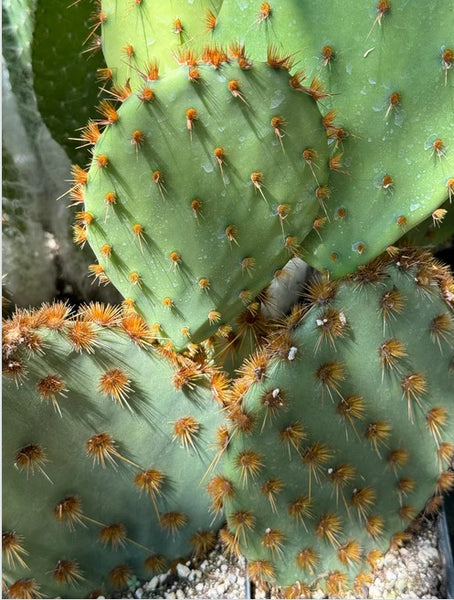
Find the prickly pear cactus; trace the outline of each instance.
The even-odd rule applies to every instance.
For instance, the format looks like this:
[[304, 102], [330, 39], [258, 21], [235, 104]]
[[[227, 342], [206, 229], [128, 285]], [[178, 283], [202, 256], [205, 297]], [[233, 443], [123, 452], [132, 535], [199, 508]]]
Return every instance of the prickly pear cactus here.
[[328, 594], [336, 596], [353, 587], [359, 590], [368, 580], [367, 572], [390, 544], [400, 542], [409, 523], [425, 508], [433, 511], [440, 503], [440, 495], [454, 485], [454, 475], [447, 470], [454, 448], [452, 384], [454, 351], [453, 280], [446, 269], [420, 251], [402, 250], [393, 258], [381, 258], [349, 279], [336, 283], [320, 279], [313, 281], [307, 289], [307, 306], [295, 308], [283, 327], [277, 330], [266, 351], [259, 352], [245, 362], [235, 385], [230, 414], [233, 428], [222, 475], [217, 475], [207, 485], [215, 506], [224, 506], [228, 520], [230, 544], [248, 557], [251, 577], [273, 583], [309, 593], [315, 583], [323, 578]]
[[123, 314], [113, 306], [87, 305], [77, 317], [68, 318], [68, 306], [56, 303], [34, 312], [21, 311], [4, 324], [3, 474], [4, 478], [3, 517], [3, 571], [10, 598], [52, 596], [83, 597], [95, 589], [100, 593], [125, 586], [129, 578], [167, 569], [171, 561], [193, 554], [201, 555], [213, 545], [218, 524], [209, 511], [209, 498], [201, 481], [216, 456], [222, 435], [216, 431], [222, 420], [221, 405], [215, 401], [209, 387], [221, 391], [223, 378], [199, 356], [192, 359], [155, 346], [155, 336], [136, 315]]
[[311, 229], [323, 199], [324, 180], [327, 175], [327, 147], [320, 115], [314, 100], [291, 87], [285, 65], [276, 65], [276, 57], [263, 64], [244, 64], [241, 47], [235, 63], [227, 63], [227, 55], [217, 47], [211, 47], [205, 57], [209, 65], [177, 69], [127, 98], [118, 110], [108, 103], [101, 104], [106, 128], [93, 148], [93, 158], [89, 172], [80, 178], [81, 195], [86, 207], [76, 215], [79, 228], [97, 255], [99, 264], [92, 267], [92, 274], [102, 282], [110, 280], [150, 323], [159, 323], [163, 333], [179, 347], [199, 342], [233, 320], [289, 259], [301, 252], [300, 242]]
[[[253, 0], [226, 0], [219, 13], [213, 39], [220, 44], [235, 40], [248, 48], [251, 59], [263, 60], [271, 43], [293, 58], [293, 73], [298, 75], [302, 87], [318, 94], [323, 112], [327, 139], [331, 149], [330, 158], [331, 175], [327, 192], [327, 217], [322, 226], [313, 231], [304, 245], [304, 259], [319, 270], [327, 269], [335, 277], [341, 276], [368, 262], [438, 208], [446, 198], [454, 172], [454, 156], [452, 149], [453, 107], [454, 13], [449, 0], [431, 3], [421, 1], [406, 3], [390, 0], [369, 0], [358, 5], [356, 1], [335, 0], [325, 7], [309, 0], [278, 0], [268, 3], [260, 3]], [[348, 27], [340, 26], [348, 21]]]
[[156, 79], [156, 68], [162, 74], [177, 67], [180, 62], [185, 63], [190, 58], [197, 59], [205, 46], [211, 44], [213, 30], [216, 24], [216, 16], [222, 4], [222, 0], [193, 0], [189, 2], [163, 2], [159, 0], [153, 0], [145, 2], [137, 1], [130, 4], [124, 3], [120, 5], [114, 0], [102, 0], [98, 14], [102, 43], [102, 50], [114, 85], [122, 86], [128, 83], [134, 90], [141, 89], [144, 81]]

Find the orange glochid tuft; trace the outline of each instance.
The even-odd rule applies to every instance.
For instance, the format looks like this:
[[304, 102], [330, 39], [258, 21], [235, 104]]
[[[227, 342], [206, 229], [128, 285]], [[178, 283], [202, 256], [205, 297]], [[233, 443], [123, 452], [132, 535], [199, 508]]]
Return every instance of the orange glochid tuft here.
[[436, 494], [441, 495], [453, 489], [454, 485], [454, 471], [447, 470], [440, 473], [437, 479], [436, 486], [435, 490]]
[[79, 315], [88, 321], [95, 323], [104, 327], [116, 326], [119, 322], [121, 313], [121, 309], [119, 306], [108, 304], [110, 303], [104, 304], [97, 301], [82, 305], [79, 309]]
[[346, 379], [345, 365], [339, 361], [330, 361], [322, 365], [316, 370], [315, 374], [321, 385], [322, 395], [322, 401], [324, 396], [325, 391], [327, 391], [333, 401], [332, 391], [342, 397], [339, 391], [339, 384]]
[[409, 454], [407, 450], [402, 448], [400, 448], [390, 451], [387, 457], [387, 468], [391, 468], [397, 476], [397, 469], [401, 468], [407, 464], [409, 459]]
[[284, 484], [282, 480], [277, 478], [273, 478], [266, 481], [262, 486], [260, 490], [261, 494], [267, 497], [269, 501], [272, 511], [276, 513], [278, 512], [275, 497], [278, 494], [284, 489]]
[[308, 496], [303, 495], [290, 502], [288, 505], [288, 512], [289, 516], [293, 518], [297, 522], [304, 524], [304, 519], [313, 517], [312, 509], [313, 505], [313, 500]]
[[185, 448], [188, 452], [191, 446], [195, 451], [195, 444], [196, 438], [200, 431], [200, 424], [191, 416], [187, 416], [179, 419], [179, 420], [172, 422], [174, 426], [173, 429], [173, 439], [179, 441], [184, 448]]
[[109, 163], [109, 159], [107, 155], [101, 154], [95, 156], [95, 160], [99, 170], [107, 167]]
[[188, 520], [187, 516], [177, 511], [172, 511], [160, 515], [160, 524], [162, 529], [166, 530], [174, 536], [181, 529], [187, 524]]
[[248, 485], [248, 477], [250, 477], [254, 480], [264, 465], [261, 459], [260, 453], [250, 450], [245, 450], [238, 453], [234, 461], [235, 466], [240, 472], [240, 479], [244, 487]]
[[263, 584], [263, 583], [273, 581], [275, 578], [275, 570], [271, 562], [266, 560], [256, 560], [248, 563], [248, 571], [249, 577], [253, 580]]
[[68, 525], [69, 529], [73, 532], [75, 524], [83, 524], [83, 516], [81, 502], [79, 498], [75, 496], [69, 496], [58, 502], [53, 511], [54, 517], [59, 521]]
[[120, 564], [113, 568], [109, 573], [109, 578], [113, 587], [118, 589], [126, 586], [128, 582], [132, 575], [132, 571], [130, 567], [126, 564]]
[[302, 549], [296, 554], [295, 558], [297, 566], [301, 569], [306, 569], [312, 576], [314, 573], [314, 569], [318, 566], [320, 559], [319, 554], [311, 547], [307, 547]]
[[363, 518], [364, 519], [366, 518], [367, 514], [371, 509], [375, 502], [377, 496], [375, 491], [372, 487], [368, 486], [363, 488], [357, 488], [353, 490], [350, 500], [350, 505], [357, 509], [358, 517], [359, 519]]
[[383, 553], [378, 549], [372, 549], [367, 555], [366, 559], [371, 569], [374, 569], [378, 567], [381, 562], [383, 558]]
[[399, 361], [407, 356], [404, 343], [397, 339], [393, 338], [387, 340], [380, 345], [379, 350], [379, 355], [383, 374], [385, 369], [394, 370], [392, 369], [399, 370]]
[[356, 563], [356, 565], [361, 563], [363, 550], [362, 546], [355, 540], [350, 540], [338, 548], [337, 553], [338, 558], [340, 562], [344, 565], [348, 567], [354, 567]]
[[205, 16], [205, 23], [209, 31], [213, 31], [215, 28], [217, 23], [217, 19], [213, 12], [210, 10], [208, 10]]
[[325, 539], [335, 548], [340, 545], [338, 538], [342, 532], [342, 522], [340, 517], [334, 513], [325, 513], [319, 520], [315, 528], [315, 534], [320, 538]]
[[128, 396], [131, 391], [130, 380], [124, 371], [119, 368], [114, 368], [107, 371], [100, 376], [98, 384], [98, 391], [99, 391], [106, 396], [109, 396], [121, 406], [125, 404], [129, 409], [129, 405], [127, 401]]
[[262, 538], [261, 543], [263, 547], [270, 551], [271, 554], [274, 555], [282, 556], [282, 549], [283, 543], [286, 538], [284, 534], [279, 530], [275, 529], [267, 528]]
[[356, 432], [355, 424], [355, 420], [360, 420], [364, 418], [365, 412], [365, 404], [364, 400], [361, 396], [357, 395], [353, 395], [346, 398], [342, 398], [337, 407], [337, 413], [352, 426]]
[[144, 564], [145, 569], [152, 573], [160, 573], [164, 572], [167, 564], [166, 560], [163, 556], [155, 554], [156, 555], [151, 555], [145, 559]]
[[335, 57], [335, 52], [332, 46], [330, 45], [324, 45], [321, 51], [321, 55], [323, 59], [323, 66], [326, 67]]
[[292, 446], [299, 455], [302, 441], [307, 438], [307, 433], [305, 427], [300, 423], [294, 422], [281, 429], [279, 433], [279, 436], [282, 442], [287, 445], [289, 455], [290, 457], [290, 452]]
[[28, 568], [26, 563], [24, 557], [28, 556], [28, 553], [23, 546], [23, 537], [19, 535], [14, 531], [6, 531], [2, 533], [2, 553], [8, 564], [11, 567], [19, 566], [24, 568]]
[[115, 457], [120, 457], [115, 447], [115, 442], [111, 435], [104, 432], [105, 433], [94, 434], [86, 443], [87, 455], [93, 457], [93, 466], [99, 464], [105, 469], [105, 460], [108, 460], [114, 467], [116, 466]]
[[58, 375], [54, 374], [50, 374], [38, 381], [37, 386], [37, 390], [42, 401], [51, 401], [55, 411], [61, 415], [61, 411], [58, 404], [57, 395], [64, 397], [66, 397], [65, 391], [66, 393], [68, 391], [62, 378]]
[[115, 523], [110, 525], [109, 525], [102, 528], [99, 533], [99, 537], [104, 547], [110, 546], [114, 549], [120, 546], [124, 547], [127, 539], [127, 535], [126, 528], [123, 524], [119, 523]]
[[89, 354], [94, 352], [95, 348], [98, 344], [97, 337], [98, 332], [94, 324], [78, 316], [76, 320], [70, 323], [68, 329], [68, 338], [72, 345], [74, 350], [78, 352], [87, 351]]
[[91, 276], [92, 276], [97, 280], [99, 285], [102, 283], [106, 285], [110, 281], [106, 274], [105, 273], [103, 266], [99, 264], [91, 264], [88, 268], [90, 275]]
[[287, 71], [291, 70], [294, 64], [294, 60], [292, 56], [288, 54], [281, 54], [281, 48], [277, 45], [270, 45], [267, 49], [267, 61], [268, 65], [272, 68], [278, 69], [282, 69]]
[[448, 442], [443, 442], [438, 445], [437, 451], [437, 455], [440, 463], [446, 463], [448, 466], [454, 457], [454, 443]]
[[224, 547], [226, 554], [232, 556], [237, 557], [241, 554], [238, 541], [236, 537], [232, 534], [225, 528], [222, 528], [219, 532], [219, 537]]
[[234, 495], [234, 487], [232, 482], [227, 478], [221, 475], [217, 475], [209, 481], [206, 488], [208, 493], [212, 500], [212, 505], [211, 505], [213, 512], [217, 515], [222, 511], [225, 499], [232, 499]]
[[383, 518], [379, 515], [371, 515], [366, 519], [365, 524], [365, 528], [368, 534], [375, 540], [376, 540], [383, 534], [385, 526], [385, 522]]
[[421, 408], [422, 396], [427, 392], [427, 382], [424, 376], [419, 373], [414, 373], [404, 377], [401, 382], [401, 386], [403, 390], [403, 397], [407, 398], [408, 417], [411, 422], [413, 422], [413, 408], [412, 403], [414, 402]]
[[61, 330], [66, 326], [67, 320], [71, 311], [71, 307], [65, 302], [58, 301], [51, 304], [46, 303], [42, 305], [37, 314], [39, 321], [48, 328], [54, 330]]
[[39, 586], [35, 579], [20, 579], [6, 587], [7, 594], [9, 598], [14, 599], [39, 599], [44, 597], [39, 591]]
[[198, 531], [192, 535], [189, 541], [194, 549], [194, 558], [200, 558], [205, 556], [213, 549], [216, 544], [217, 539], [216, 534], [212, 531]]
[[43, 467], [48, 461], [45, 453], [41, 446], [32, 444], [30, 444], [20, 449], [16, 454], [14, 465], [19, 471], [25, 470], [28, 479], [30, 472], [33, 476], [36, 468], [40, 472], [50, 481], [50, 480], [43, 468]]
[[134, 301], [132, 301], [132, 306], [129, 307], [125, 305], [127, 309], [126, 314], [122, 317], [120, 325], [122, 329], [140, 348], [151, 344], [156, 341], [156, 335], [153, 329], [145, 322], [141, 316], [131, 311], [134, 306]]
[[105, 125], [113, 124], [117, 122], [118, 118], [118, 113], [112, 103], [108, 100], [104, 99], [100, 103], [98, 107], [98, 112], [105, 118], [98, 123]]
[[375, 451], [380, 457], [379, 445], [386, 445], [387, 440], [391, 434], [392, 428], [390, 424], [384, 421], [380, 420], [375, 422], [368, 425], [365, 431], [364, 435], [367, 440], [369, 440], [372, 446]]
[[154, 99], [155, 95], [153, 90], [147, 86], [144, 86], [141, 91], [139, 95], [139, 99], [143, 102], [148, 102]]
[[437, 138], [432, 142], [431, 146], [432, 150], [432, 155], [440, 159], [446, 156], [446, 147], [444, 142], [441, 138]]
[[329, 598], [330, 597], [340, 598], [344, 596], [348, 589], [348, 575], [345, 573], [336, 570], [332, 572], [327, 576], [325, 580], [326, 590]]

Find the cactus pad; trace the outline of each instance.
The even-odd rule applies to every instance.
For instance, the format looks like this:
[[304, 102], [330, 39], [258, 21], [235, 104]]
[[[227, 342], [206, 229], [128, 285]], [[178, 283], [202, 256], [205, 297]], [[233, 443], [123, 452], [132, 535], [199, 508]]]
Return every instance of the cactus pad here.
[[118, 111], [110, 105], [104, 105], [107, 127], [95, 146], [85, 191], [85, 210], [76, 217], [86, 229], [88, 241], [99, 259], [92, 272], [101, 281], [110, 280], [126, 298], [134, 301], [137, 309], [149, 323], [158, 322], [164, 333], [179, 347], [203, 340], [236, 316], [272, 278], [274, 272], [300, 251], [300, 242], [311, 229], [320, 206], [319, 190], [327, 173], [327, 146], [322, 134], [321, 118], [314, 100], [290, 86], [287, 71], [262, 64], [244, 66], [216, 62], [227, 58], [218, 48], [211, 48], [209, 58], [213, 65], [193, 68], [181, 67], [126, 98]]
[[328, 594], [337, 596], [347, 589], [367, 582], [367, 571], [390, 544], [403, 539], [405, 529], [421, 510], [434, 510], [454, 481], [448, 466], [454, 447], [452, 380], [454, 351], [453, 280], [446, 269], [419, 251], [402, 251], [393, 259], [380, 259], [353, 278], [336, 283], [318, 279], [307, 288], [308, 306], [295, 308], [285, 325], [272, 337], [268, 350], [258, 353], [243, 364], [231, 413], [234, 434], [224, 462], [223, 480], [216, 476], [207, 486], [215, 502], [225, 506], [232, 541], [248, 559], [251, 577], [284, 586], [303, 585], [310, 587], [324, 577]]
[[201, 480], [217, 453], [217, 429], [222, 420], [221, 409], [209, 390], [213, 372], [201, 358], [196, 362], [152, 346], [154, 337], [137, 315], [121, 315], [118, 309], [97, 304], [84, 307], [80, 316], [67, 318], [68, 306], [56, 303], [33, 312], [20, 312], [4, 325], [4, 369], [9, 376], [4, 381], [3, 478], [3, 566], [9, 597], [24, 597], [24, 581], [39, 593], [49, 596], [84, 597], [93, 589], [111, 590], [124, 587], [133, 573], [144, 578], [148, 572], [162, 572], [175, 560], [193, 554], [200, 555], [212, 545], [217, 522], [208, 511], [209, 500]]

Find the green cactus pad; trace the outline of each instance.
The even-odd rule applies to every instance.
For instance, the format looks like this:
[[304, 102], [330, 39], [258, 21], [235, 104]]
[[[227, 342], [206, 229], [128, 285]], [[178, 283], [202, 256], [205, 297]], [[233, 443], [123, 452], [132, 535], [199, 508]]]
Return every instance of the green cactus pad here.
[[77, 148], [77, 142], [72, 140], [78, 137], [78, 129], [82, 128], [93, 114], [99, 96], [98, 70], [103, 64], [100, 48], [97, 42], [100, 31], [98, 26], [94, 1], [86, 1], [62, 4], [61, 0], [39, 0], [35, 12], [35, 26], [33, 34], [32, 59], [34, 86], [39, 110], [54, 139], [63, 147], [72, 161], [83, 164], [86, 160], [84, 151]]
[[[149, 323], [159, 323], [166, 335], [180, 348], [190, 341], [196, 343], [215, 333], [219, 326], [230, 323], [272, 278], [274, 272], [300, 251], [299, 243], [310, 230], [320, 207], [317, 195], [327, 175], [326, 162], [327, 148], [317, 107], [313, 99], [291, 88], [286, 71], [261, 64], [245, 69], [225, 63], [219, 68], [197, 67], [197, 80], [188, 80], [188, 69], [181, 67], [129, 97], [118, 110], [107, 107], [105, 113], [111, 122], [95, 146], [85, 192], [85, 210], [76, 217], [86, 228], [88, 241], [101, 263], [93, 267], [93, 273], [102, 281], [109, 279], [127, 299], [135, 300], [137, 309]], [[213, 62], [221, 55], [214, 47], [211, 58]], [[306, 150], [311, 158], [304, 160]]]
[[251, 59], [264, 60], [270, 45], [291, 58], [305, 86], [316, 88], [322, 93], [320, 104], [326, 117], [326, 132], [331, 148], [330, 196], [327, 202], [329, 220], [319, 229], [311, 233], [305, 245], [304, 259], [319, 270], [327, 269], [335, 278], [341, 276], [368, 262], [438, 208], [446, 198], [448, 183], [454, 175], [454, 154], [452, 146], [454, 80], [452, 71], [454, 42], [454, 13], [448, 0], [432, 3], [421, 0], [409, 3], [369, 0], [358, 5], [355, 1], [335, 0], [326, 7], [308, 0], [269, 2], [271, 10], [267, 19], [259, 19], [260, 3], [253, 0], [226, 0], [222, 5], [213, 39], [220, 44], [235, 40], [245, 45]]
[[31, 313], [21, 311], [4, 324], [4, 377], [3, 432], [3, 572], [10, 597], [26, 597], [26, 587], [50, 597], [84, 597], [96, 588], [100, 594], [125, 586], [132, 573], [142, 578], [151, 572], [162, 572], [174, 561], [195, 553], [199, 556], [212, 545], [218, 521], [209, 512], [209, 499], [201, 482], [217, 453], [217, 429], [222, 421], [221, 406], [215, 402], [210, 390], [211, 369], [201, 359], [197, 362], [165, 352], [153, 345], [153, 335], [135, 315], [123, 315], [112, 306], [88, 305], [79, 317], [67, 318], [68, 306], [56, 303]]
[[286, 324], [272, 337], [268, 351], [258, 353], [242, 365], [231, 415], [234, 431], [225, 458], [222, 482], [219, 475], [207, 484], [216, 505], [224, 504], [232, 541], [248, 559], [250, 576], [283, 586], [305, 586], [306, 591], [323, 578], [329, 595], [338, 597], [346, 590], [367, 582], [367, 571], [382, 551], [402, 539], [402, 532], [426, 505], [428, 511], [439, 505], [440, 495], [454, 484], [452, 473], [447, 470], [454, 447], [453, 363], [454, 353], [453, 279], [445, 268], [419, 251], [403, 250], [393, 259], [380, 259], [350, 279], [336, 283], [318, 279], [307, 288], [308, 305], [294, 309]]
[[101, 8], [104, 18], [102, 29], [102, 47], [107, 66], [112, 70], [112, 79], [115, 85], [122, 86], [129, 82], [133, 90], [140, 89], [147, 78], [153, 79], [154, 66], [158, 66], [160, 75], [178, 66], [178, 60], [188, 49], [196, 55], [200, 54], [204, 46], [212, 42], [212, 30], [216, 20], [216, 16], [222, 4], [222, 0], [193, 0], [189, 2], [174, 2], [155, 0], [120, 4], [114, 0], [102, 0]]

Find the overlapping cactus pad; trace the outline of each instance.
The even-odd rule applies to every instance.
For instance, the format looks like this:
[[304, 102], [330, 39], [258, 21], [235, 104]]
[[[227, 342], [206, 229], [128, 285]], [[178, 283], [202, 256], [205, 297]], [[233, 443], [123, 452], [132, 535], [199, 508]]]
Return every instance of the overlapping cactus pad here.
[[439, 207], [452, 191], [454, 168], [453, 140], [454, 114], [453, 107], [454, 17], [449, 0], [429, 3], [424, 1], [370, 0], [359, 3], [354, 0], [333, 0], [327, 5], [309, 0], [278, 0], [268, 3], [266, 12], [256, 0], [224, 0], [212, 37], [219, 45], [234, 39], [248, 47], [252, 59], [263, 60], [271, 43], [293, 56], [294, 69], [304, 85], [318, 93], [331, 152], [330, 198], [327, 202], [329, 220], [307, 240], [304, 259], [320, 270], [327, 269], [335, 277], [341, 276], [368, 262]]
[[243, 48], [232, 47], [233, 59], [218, 48], [210, 47], [205, 58], [209, 64], [198, 67], [181, 67], [164, 77], [143, 86], [140, 92], [130, 95], [117, 111], [109, 103], [101, 105], [107, 127], [93, 149], [93, 158], [84, 191], [85, 209], [76, 216], [99, 260], [91, 269], [100, 282], [110, 280], [151, 324], [157, 322], [178, 348], [204, 339], [237, 316], [291, 256], [299, 254], [301, 241], [311, 229], [323, 202], [324, 181], [327, 175], [327, 146], [320, 115], [314, 99], [292, 87], [284, 61], [278, 64], [278, 56], [270, 57], [270, 62], [251, 65], [246, 60]]
[[269, 348], [243, 363], [230, 413], [235, 433], [227, 452], [223, 474], [211, 480], [208, 487], [215, 504], [223, 504], [228, 518], [230, 542], [248, 557], [251, 577], [289, 587], [288, 594], [311, 594], [312, 586], [324, 580], [328, 594], [336, 596], [353, 587], [360, 593], [369, 579], [367, 572], [391, 543], [398, 543], [406, 538], [404, 531], [421, 510], [433, 511], [440, 505], [440, 495], [454, 484], [454, 474], [447, 469], [454, 449], [453, 388], [454, 331], [453, 304], [454, 281], [444, 268], [418, 251], [403, 251], [394, 258], [380, 259], [354, 276], [337, 284], [321, 279], [313, 281], [307, 291], [308, 304], [295, 310], [270, 341]]
[[218, 524], [209, 511], [209, 498], [201, 481], [219, 451], [218, 428], [222, 420], [221, 407], [210, 392], [210, 382], [223, 380], [201, 356], [190, 359], [153, 346], [154, 336], [136, 315], [120, 315], [120, 311], [108, 306], [92, 305], [84, 308], [80, 316], [67, 318], [68, 306], [56, 303], [34, 312], [20, 312], [4, 324], [4, 368], [9, 376], [4, 378], [3, 481], [5, 492], [3, 510], [3, 572], [10, 598], [60, 597], [85, 597], [96, 588], [100, 594], [126, 585], [130, 577], [163, 572], [175, 561], [193, 554], [201, 555], [213, 545]]
[[102, 0], [100, 4], [99, 19], [102, 28], [102, 48], [114, 85], [124, 85], [128, 80], [133, 89], [141, 88], [144, 79], [152, 79], [156, 65], [162, 74], [176, 67], [188, 48], [193, 52], [199, 53], [204, 46], [211, 43], [213, 30], [216, 24], [216, 16], [222, 4], [222, 0], [195, 0], [180, 2], [164, 2], [157, 0], [138, 1], [131, 3], [119, 3], [114, 0]]

